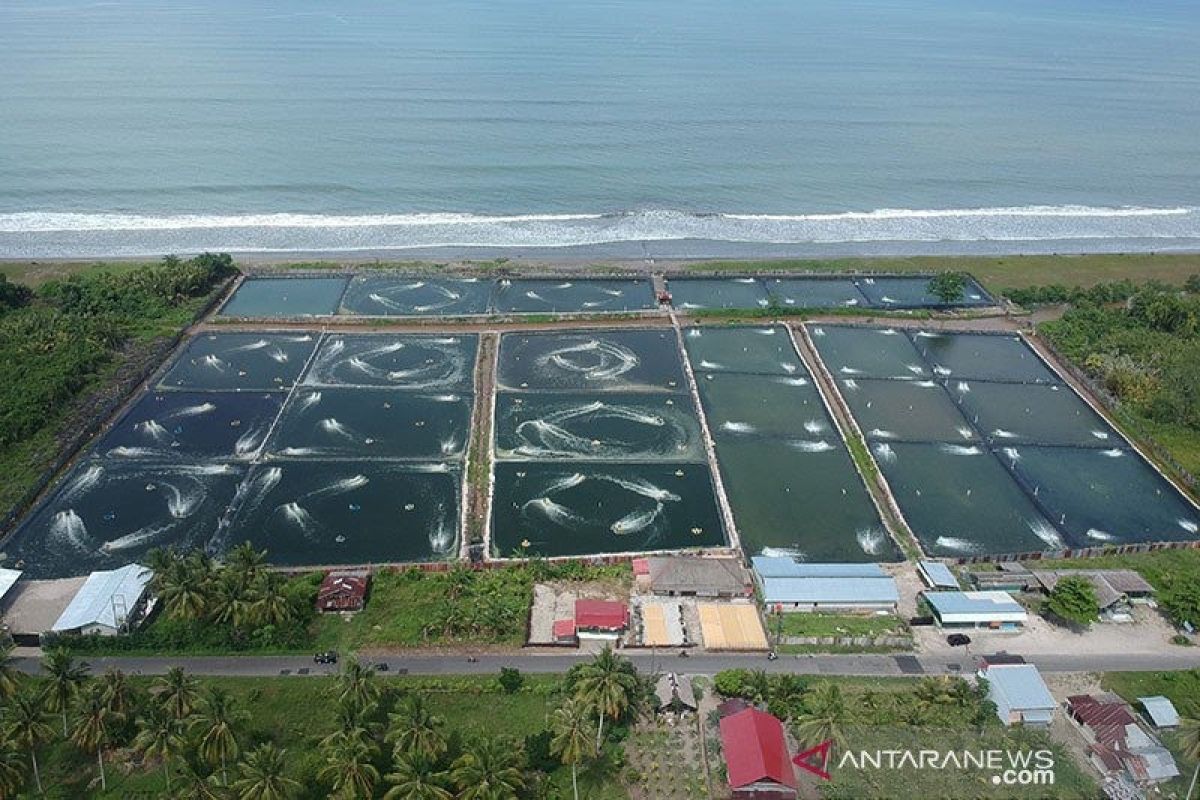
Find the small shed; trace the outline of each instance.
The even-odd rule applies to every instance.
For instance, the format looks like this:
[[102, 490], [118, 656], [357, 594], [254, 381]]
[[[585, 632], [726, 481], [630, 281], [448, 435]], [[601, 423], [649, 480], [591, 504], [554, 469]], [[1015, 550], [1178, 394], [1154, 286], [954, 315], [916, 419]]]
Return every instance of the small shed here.
[[921, 595], [929, 605], [936, 621], [941, 627], [974, 628], [984, 627], [1001, 630], [1016, 630], [1028, 621], [1028, 612], [1008, 594], [1000, 591], [929, 591]]
[[577, 639], [576, 634], [576, 627], [574, 619], [558, 619], [553, 621], [552, 628], [552, 632], [553, 638], [556, 643], [575, 643]]
[[91, 573], [51, 628], [56, 633], [114, 636], [129, 629], [139, 617], [152, 575], [148, 569], [136, 563], [118, 569]]
[[678, 676], [674, 673], [663, 674], [655, 683], [655, 692], [657, 707], [660, 711], [673, 708], [678, 708], [691, 711], [697, 710], [698, 706], [691, 680], [685, 676]]
[[317, 610], [321, 612], [357, 612], [364, 608], [371, 574], [366, 570], [335, 570], [327, 573], [318, 589], [316, 604]]
[[734, 800], [764, 800], [768, 798], [796, 798], [797, 782], [782, 724], [776, 717], [755, 708], [749, 708], [720, 719], [720, 729], [722, 748], [727, 768], [728, 781]]
[[928, 587], [936, 589], [943, 589], [958, 590], [960, 585], [957, 579], [947, 565], [941, 562], [929, 560], [920, 560], [918, 564], [918, 570], [921, 577]]
[[995, 704], [1000, 721], [1007, 726], [1019, 724], [1041, 727], [1048, 726], [1052, 721], [1057, 705], [1035, 666], [1031, 664], [988, 664], [978, 672], [980, 677], [988, 681], [988, 698]]
[[1142, 706], [1155, 727], [1161, 729], [1172, 729], [1178, 727], [1180, 720], [1178, 712], [1170, 700], [1163, 696], [1151, 696], [1147, 697], [1139, 697], [1138, 701]]

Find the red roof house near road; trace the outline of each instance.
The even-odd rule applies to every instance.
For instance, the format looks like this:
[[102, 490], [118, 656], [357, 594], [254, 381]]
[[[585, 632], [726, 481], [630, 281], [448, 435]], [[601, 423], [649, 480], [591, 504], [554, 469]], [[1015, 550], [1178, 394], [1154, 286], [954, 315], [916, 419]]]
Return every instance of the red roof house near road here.
[[629, 614], [626, 605], [620, 602], [583, 599], [576, 599], [574, 612], [576, 628], [580, 630], [589, 630], [611, 632], [618, 632], [623, 630], [628, 626]]
[[797, 782], [781, 722], [773, 716], [753, 707], [720, 719], [720, 730], [729, 783], [735, 800], [756, 800], [760, 798], [795, 798]]
[[365, 570], [340, 570], [329, 572], [324, 578], [318, 590], [316, 604], [318, 611], [325, 612], [358, 611], [364, 607], [370, 574]]

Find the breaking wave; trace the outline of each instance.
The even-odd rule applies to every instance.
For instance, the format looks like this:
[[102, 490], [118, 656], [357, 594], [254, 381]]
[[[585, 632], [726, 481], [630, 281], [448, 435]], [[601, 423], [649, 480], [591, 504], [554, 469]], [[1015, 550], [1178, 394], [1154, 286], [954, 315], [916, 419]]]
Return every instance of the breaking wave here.
[[289, 213], [144, 215], [117, 213], [24, 212], [0, 214], [0, 251], [11, 257], [104, 254], [137, 254], [214, 249], [246, 251], [354, 250], [447, 247], [570, 247], [624, 242], [696, 240], [774, 244], [800, 243], [986, 241], [1043, 241], [1085, 239], [1171, 239], [1200, 237], [1200, 207], [1116, 207], [1031, 205], [1027, 206], [953, 209], [891, 209], [802, 214], [695, 213], [672, 210], [645, 210], [603, 214], [480, 215], [464, 213], [424, 213], [337, 215]]

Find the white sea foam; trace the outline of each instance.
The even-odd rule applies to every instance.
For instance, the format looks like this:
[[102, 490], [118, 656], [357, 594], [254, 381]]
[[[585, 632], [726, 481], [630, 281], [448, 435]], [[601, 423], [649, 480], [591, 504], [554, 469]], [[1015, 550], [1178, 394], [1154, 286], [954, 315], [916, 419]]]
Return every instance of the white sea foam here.
[[552, 500], [548, 497], [539, 497], [526, 502], [522, 508], [524, 512], [532, 509], [556, 524], [566, 527], [575, 527], [587, 521], [567, 507]]
[[72, 547], [77, 550], [86, 552], [92, 549], [85, 523], [74, 509], [66, 509], [55, 514], [51, 520], [50, 529], [50, 535], [52, 539]]
[[970, 540], [957, 537], [943, 536], [939, 536], [935, 541], [935, 546], [948, 550], [959, 552], [975, 552], [981, 549], [979, 544]]
[[1091, 539], [1099, 541], [1111, 541], [1115, 539], [1113, 535], [1104, 531], [1093, 528], [1091, 528], [1086, 531], [1086, 536]]
[[813, 419], [804, 422], [803, 427], [805, 431], [811, 434], [817, 434], [825, 431], [829, 428], [826, 423], [817, 419]]
[[856, 532], [856, 539], [861, 549], [868, 555], [876, 555], [880, 553], [884, 542], [884, 535], [881, 531], [868, 529]]
[[617, 535], [626, 535], [644, 530], [655, 522], [664, 509], [663, 504], [658, 502], [654, 509], [643, 511], [633, 511], [619, 519], [610, 526], [610, 530]]
[[827, 452], [834, 449], [833, 445], [823, 440], [817, 440], [813, 441], [805, 440], [790, 440], [786, 443], [790, 447], [801, 452], [814, 453]]
[[884, 463], [893, 463], [897, 460], [897, 456], [891, 445], [885, 442], [874, 444], [872, 450], [877, 460]]
[[210, 413], [216, 410], [217, 406], [213, 403], [209, 402], [183, 407], [176, 410], [167, 415], [167, 418], [187, 417], [201, 415]]
[[1194, 521], [1186, 519], [1180, 519], [1176, 522], [1186, 531], [1193, 534], [1200, 532], [1200, 524]]
[[1026, 521], [1031, 531], [1051, 549], [1061, 549], [1065, 546], [1063, 540], [1059, 533], [1047, 522], [1041, 519]]
[[944, 443], [938, 446], [942, 452], [952, 455], [972, 456], [981, 454], [982, 450], [978, 447], [974, 446], [967, 446]]
[[149, 437], [156, 442], [165, 442], [170, 440], [171, 436], [165, 427], [155, 420], [151, 419], [135, 424], [136, 431]]
[[1038, 241], [1072, 239], [1163, 239], [1200, 237], [1200, 207], [1153, 207], [1027, 206], [954, 209], [895, 209], [805, 214], [730, 214], [653, 210], [608, 214], [478, 215], [459, 213], [332, 215], [283, 213], [226, 215], [214, 214], [153, 215], [27, 211], [0, 214], [0, 249], [12, 256], [76, 254], [91, 251], [124, 254], [159, 252], [168, 244], [178, 250], [215, 249], [260, 250], [340, 250], [456, 246], [505, 247], [574, 246], [630, 241], [667, 241], [689, 239], [761, 243], [821, 243], [897, 241]]
[[755, 431], [754, 426], [748, 423], [735, 421], [726, 421], [721, 424], [721, 429], [729, 432], [738, 433], [751, 433]]

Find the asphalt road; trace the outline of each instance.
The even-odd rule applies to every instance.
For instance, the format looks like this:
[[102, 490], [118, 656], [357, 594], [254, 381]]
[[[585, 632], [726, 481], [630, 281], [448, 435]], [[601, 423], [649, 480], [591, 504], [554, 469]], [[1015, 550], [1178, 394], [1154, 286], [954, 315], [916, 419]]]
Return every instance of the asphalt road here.
[[[673, 671], [708, 675], [727, 668], [752, 668], [774, 673], [874, 676], [935, 675], [973, 671], [978, 653], [962, 653], [960, 657], [861, 654], [782, 656], [772, 662], [763, 655], [694, 655], [684, 658], [673, 652], [622, 651], [642, 672]], [[317, 676], [337, 673], [337, 665], [315, 665], [311, 656], [143, 657], [85, 657], [93, 673], [113, 666], [132, 674], [155, 675], [180, 665], [192, 674], [214, 676]], [[472, 662], [464, 655], [395, 655], [372, 657], [371, 663], [387, 665], [389, 674], [496, 674], [501, 667], [515, 667], [530, 673], [560, 673], [591, 656], [584, 654], [517, 653], [480, 655]], [[1092, 672], [1178, 670], [1200, 668], [1200, 653], [1181, 648], [1178, 654], [1081, 654], [1043, 655], [1032, 661], [1044, 672]], [[40, 659], [27, 655], [14, 658], [15, 666], [30, 673], [40, 673]]]

